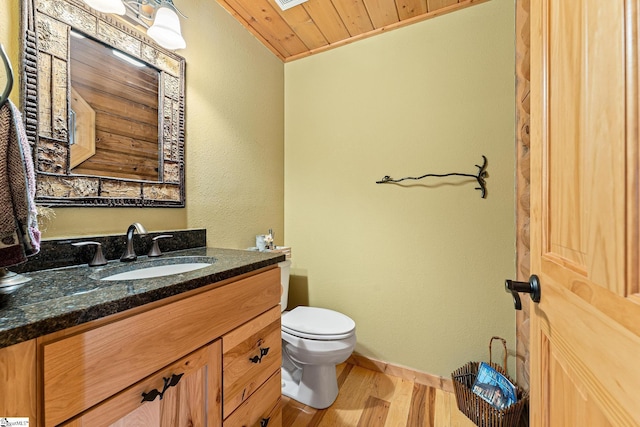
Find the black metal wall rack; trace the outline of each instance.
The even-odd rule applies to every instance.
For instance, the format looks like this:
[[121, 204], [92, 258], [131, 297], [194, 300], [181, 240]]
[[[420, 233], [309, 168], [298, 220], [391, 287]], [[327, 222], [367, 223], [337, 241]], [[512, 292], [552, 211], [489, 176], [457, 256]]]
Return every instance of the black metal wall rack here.
[[377, 184], [392, 183], [399, 183], [406, 180], [419, 180], [430, 177], [435, 177], [440, 178], [453, 176], [457, 176], [473, 178], [477, 181], [478, 185], [475, 189], [481, 191], [481, 198], [486, 198], [487, 193], [486, 184], [486, 178], [488, 174], [486, 170], [487, 164], [487, 158], [482, 154], [483, 161], [482, 165], [475, 165], [478, 169], [477, 174], [456, 173], [434, 174], [427, 174], [417, 177], [406, 177], [398, 179], [394, 179], [389, 176], [385, 176], [380, 180], [375, 182]]

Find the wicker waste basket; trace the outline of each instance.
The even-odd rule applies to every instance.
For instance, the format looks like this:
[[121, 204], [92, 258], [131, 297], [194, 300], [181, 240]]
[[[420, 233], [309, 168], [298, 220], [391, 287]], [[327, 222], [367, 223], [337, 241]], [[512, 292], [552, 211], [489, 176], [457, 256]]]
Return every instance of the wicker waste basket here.
[[[478, 426], [483, 427], [516, 427], [520, 420], [523, 410], [527, 403], [529, 398], [528, 392], [521, 389], [507, 374], [507, 353], [506, 340], [499, 337], [492, 337], [489, 346], [489, 363], [492, 367], [505, 376], [516, 386], [518, 401], [505, 409], [499, 410], [495, 408], [472, 391], [472, 387], [475, 381], [477, 375], [480, 362], [470, 362], [452, 373], [452, 377], [456, 399], [459, 410]], [[494, 340], [500, 340], [504, 348], [504, 356], [503, 367], [496, 364], [492, 363], [492, 345]]]

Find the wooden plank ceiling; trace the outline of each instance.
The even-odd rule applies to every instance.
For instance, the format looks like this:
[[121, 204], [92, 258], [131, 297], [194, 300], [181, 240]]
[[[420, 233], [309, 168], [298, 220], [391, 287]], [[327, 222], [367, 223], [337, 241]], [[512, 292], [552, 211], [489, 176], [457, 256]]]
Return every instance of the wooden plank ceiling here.
[[488, 0], [310, 0], [283, 12], [274, 0], [216, 0], [220, 4], [277, 56], [285, 62], [301, 58], [346, 44], [387, 31], [464, 8]]

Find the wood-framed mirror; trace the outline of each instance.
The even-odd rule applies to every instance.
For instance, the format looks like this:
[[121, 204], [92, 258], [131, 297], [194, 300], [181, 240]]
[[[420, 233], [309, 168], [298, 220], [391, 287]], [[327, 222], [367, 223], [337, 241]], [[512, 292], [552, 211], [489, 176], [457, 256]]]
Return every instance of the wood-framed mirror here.
[[185, 207], [184, 175], [185, 111], [185, 59], [174, 53], [162, 48], [127, 23], [115, 17], [96, 12], [80, 0], [22, 0], [23, 38], [23, 56], [22, 103], [28, 139], [33, 148], [36, 177], [36, 203], [50, 206], [96, 206]]

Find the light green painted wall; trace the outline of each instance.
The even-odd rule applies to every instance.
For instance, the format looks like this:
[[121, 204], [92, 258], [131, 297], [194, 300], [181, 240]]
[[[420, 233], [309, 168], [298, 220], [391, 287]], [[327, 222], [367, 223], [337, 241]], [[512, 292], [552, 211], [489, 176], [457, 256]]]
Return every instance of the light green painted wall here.
[[[13, 67], [14, 73], [18, 73], [16, 65], [18, 62], [20, 45], [15, 41], [20, 33], [20, 11], [19, 2], [9, 1], [5, 1], [0, 4], [0, 42], [4, 47]], [[10, 93], [10, 99], [17, 105], [19, 101], [19, 91], [15, 89]], [[2, 67], [0, 73], [0, 86], [2, 91], [5, 87], [6, 79], [4, 75], [4, 67]], [[14, 81], [14, 89], [19, 83], [17, 77]]]
[[[283, 240], [283, 136], [284, 130], [283, 107], [284, 85], [283, 64], [213, 0], [176, 0], [175, 3], [188, 18], [181, 23], [188, 48], [177, 52], [187, 59], [186, 94], [186, 187], [187, 207], [183, 209], [163, 208], [71, 208], [55, 209], [56, 218], [49, 223], [44, 238], [123, 233], [131, 222], [140, 221], [150, 231], [206, 227], [209, 245], [242, 248], [255, 245], [255, 235], [274, 228], [278, 244]], [[20, 1], [0, 1], [0, 41], [8, 51], [17, 73], [20, 45]], [[18, 90], [14, 90], [11, 98], [19, 103]]]
[[244, 248], [255, 246], [255, 234], [265, 234], [270, 227], [274, 230], [276, 242], [282, 244], [284, 237], [284, 212], [283, 208], [284, 188], [284, 65], [221, 7], [211, 0], [182, 0], [176, 3], [189, 19], [184, 21], [183, 31], [190, 50], [184, 52], [187, 63], [187, 210], [188, 227], [206, 227], [208, 244], [215, 247]]
[[[471, 360], [487, 360], [490, 336], [501, 335], [515, 348], [514, 311], [511, 299], [504, 291], [504, 278], [515, 277], [514, 150], [514, 1], [494, 0], [285, 65], [285, 216], [286, 244], [292, 246], [292, 303], [328, 307], [345, 313], [357, 321], [357, 350], [365, 356], [448, 377], [452, 370]], [[402, 186], [374, 183], [387, 174], [395, 178], [452, 172], [475, 173], [484, 153], [488, 159], [488, 197], [482, 200], [473, 183], [452, 184], [458, 180], [429, 179]]]

